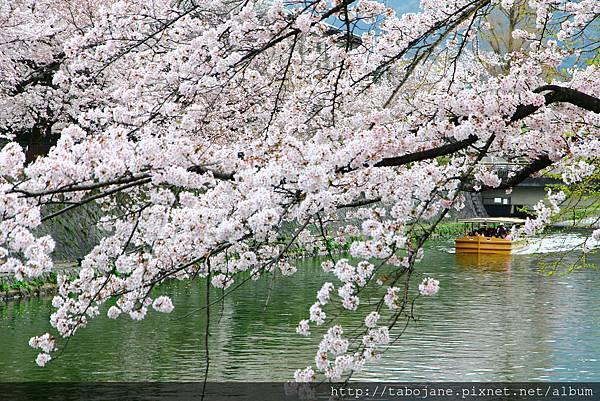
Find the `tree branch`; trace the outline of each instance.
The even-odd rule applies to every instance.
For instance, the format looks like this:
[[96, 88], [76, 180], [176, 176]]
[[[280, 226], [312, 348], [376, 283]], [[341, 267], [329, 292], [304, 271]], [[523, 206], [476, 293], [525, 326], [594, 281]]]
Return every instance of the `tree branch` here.
[[218, 179], [221, 180], [228, 181], [232, 181], [234, 178], [235, 173], [225, 173], [210, 169], [207, 168], [203, 166], [193, 166], [189, 168], [188, 167], [188, 171], [193, 172], [199, 174], [205, 174], [209, 172], [212, 173], [213, 177]]
[[[600, 113], [600, 99], [577, 90], [555, 85], [543, 85], [532, 92], [539, 93], [551, 91], [545, 95], [545, 105], [562, 102], [563, 103], [569, 103], [591, 112]], [[377, 167], [382, 167], [399, 166], [414, 162], [430, 159], [437, 157], [451, 154], [466, 148], [476, 142], [479, 138], [472, 135], [467, 139], [427, 150], [395, 157], [385, 158], [374, 165]], [[529, 105], [519, 105], [510, 119], [512, 123], [523, 119], [535, 113], [541, 106]]]
[[516, 172], [516, 174], [502, 181], [502, 183], [495, 189], [508, 189], [513, 187], [519, 184], [532, 175], [548, 167], [553, 163], [551, 159], [546, 155], [543, 155], [536, 159], [530, 164], [520, 170]]
[[546, 155], [542, 155], [518, 171], [513, 175], [503, 180], [500, 185], [496, 187], [486, 186], [481, 186], [476, 191], [474, 183], [463, 183], [461, 186], [461, 190], [469, 192], [479, 192], [487, 190], [500, 189], [509, 189], [516, 186], [534, 174], [552, 165], [553, 161]]
[[[600, 99], [577, 90], [556, 85], [544, 85], [533, 90], [534, 93], [540, 93], [548, 91], [550, 92], [545, 95], [545, 106], [558, 102], [569, 103], [591, 112], [600, 113]], [[529, 116], [538, 110], [542, 106], [528, 105], [519, 105], [511, 118], [511, 122], [517, 121]]]
[[384, 167], [405, 165], [413, 162], [431, 159], [441, 156], [449, 155], [466, 148], [476, 142], [479, 138], [474, 135], [470, 135], [467, 139], [443, 145], [439, 147], [395, 157], [384, 158], [373, 166], [378, 167]]

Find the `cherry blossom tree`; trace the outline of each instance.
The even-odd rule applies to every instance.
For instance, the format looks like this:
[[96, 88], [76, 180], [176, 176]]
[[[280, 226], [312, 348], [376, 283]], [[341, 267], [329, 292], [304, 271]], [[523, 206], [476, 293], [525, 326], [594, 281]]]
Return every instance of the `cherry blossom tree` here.
[[[509, 189], [550, 167], [575, 183], [594, 173], [593, 158], [600, 154], [600, 73], [597, 66], [582, 61], [597, 49], [598, 1], [530, 0], [537, 29], [511, 32], [524, 46], [509, 53], [509, 66], [478, 42], [487, 17], [497, 9], [511, 9], [513, 1], [467, 0], [421, 1], [421, 12], [399, 15], [375, 0], [257, 1], [191, 0], [182, 2], [129, 0], [7, 0], [0, 7], [0, 134], [6, 143], [0, 151], [0, 247], [1, 269], [22, 280], [52, 271], [53, 238], [35, 235], [39, 225], [84, 205], [95, 204], [104, 212], [97, 224], [107, 234], [83, 260], [76, 280], [60, 275], [50, 323], [55, 331], [30, 339], [30, 345], [41, 350], [36, 362], [42, 366], [93, 318], [104, 312], [110, 318], [143, 319], [150, 310], [167, 313], [177, 308], [167, 296], [152, 298], [152, 290], [168, 279], [201, 279], [227, 293], [265, 276], [294, 274], [293, 251], [298, 247], [321, 249], [326, 258], [321, 267], [331, 275], [296, 330], [302, 335], [323, 334], [313, 366], [296, 371], [295, 380], [306, 381], [321, 375], [337, 381], [377, 359], [381, 350], [400, 335], [411, 318], [415, 297], [435, 294], [445, 283], [419, 273], [418, 265], [431, 232], [450, 210], [463, 207], [463, 193], [491, 188]], [[527, 221], [523, 234], [541, 230], [559, 209], [565, 193], [557, 191], [536, 207], [537, 218]], [[503, 179], [479, 161], [487, 155], [527, 161]], [[331, 239], [350, 242], [350, 258], [339, 259], [327, 249]], [[342, 328], [334, 317], [341, 313], [356, 314], [365, 324]], [[564, 78], [552, 80], [544, 71], [569, 65]], [[501, 66], [501, 73], [489, 73], [494, 64]], [[283, 227], [293, 227], [290, 234], [282, 236]], [[207, 292], [207, 306], [216, 302]]]

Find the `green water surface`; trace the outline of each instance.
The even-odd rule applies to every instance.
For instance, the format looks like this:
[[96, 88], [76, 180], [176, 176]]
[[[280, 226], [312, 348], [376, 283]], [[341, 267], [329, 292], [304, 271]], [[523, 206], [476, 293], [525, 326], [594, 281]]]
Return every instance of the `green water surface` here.
[[[377, 366], [368, 366], [352, 378], [357, 380], [496, 381], [564, 380], [575, 381], [600, 381], [600, 273], [593, 270], [578, 271], [567, 276], [544, 276], [538, 272], [538, 255], [519, 255], [493, 262], [457, 257], [438, 244], [431, 249], [417, 269], [440, 280], [441, 290], [435, 297], [419, 298], [414, 312], [417, 319], [387, 352]], [[204, 311], [193, 312], [205, 303], [204, 281], [168, 283], [161, 291], [172, 296], [176, 307], [172, 315], [150, 313], [144, 321], [136, 322], [123, 315], [117, 320], [106, 319], [105, 311], [72, 339], [64, 353], [43, 369], [34, 363], [36, 352], [28, 346], [28, 338], [49, 331], [50, 299], [33, 298], [0, 304], [0, 381], [196, 381], [204, 378], [206, 356], [204, 349], [206, 318]], [[314, 364], [314, 354], [321, 334], [306, 338], [294, 333], [297, 322], [306, 317], [320, 285], [327, 280], [335, 282], [335, 277], [320, 270], [318, 258], [299, 262], [296, 276], [248, 283], [211, 309], [209, 346], [210, 380], [245, 381], [267, 381], [290, 380], [295, 369]], [[342, 318], [341, 323], [361, 322], [368, 310]], [[594, 264], [600, 263], [600, 254], [589, 259]], [[560, 253], [544, 257], [558, 258]]]

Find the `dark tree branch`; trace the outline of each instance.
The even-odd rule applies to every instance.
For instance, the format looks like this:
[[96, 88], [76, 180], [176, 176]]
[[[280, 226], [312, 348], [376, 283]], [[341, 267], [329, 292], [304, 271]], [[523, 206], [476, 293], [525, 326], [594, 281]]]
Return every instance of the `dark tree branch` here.
[[349, 203], [337, 206], [338, 209], [347, 208], [366, 206], [371, 204], [376, 203], [381, 201], [381, 198], [368, 199], [363, 196], [362, 197], [353, 201]]
[[[292, 25], [291, 22], [270, 40], [261, 47], [253, 49], [240, 58], [237, 64], [239, 64], [250, 60], [281, 42], [292, 36], [297, 36], [303, 32], [298, 28], [293, 28], [284, 34], [280, 34]], [[316, 25], [333, 15], [341, 11], [350, 4], [354, 3], [357, 0], [343, 0], [343, 1], [330, 9], [319, 17], [319, 20], [311, 22], [311, 27]], [[303, 12], [314, 5], [317, 2], [311, 2], [308, 6], [304, 8]]]
[[[384, 158], [373, 165], [377, 167], [389, 167], [400, 166], [415, 162], [433, 159], [437, 157], [450, 155], [467, 148], [479, 140], [478, 136], [472, 135], [466, 139], [442, 145], [438, 147], [399, 156]], [[577, 90], [555, 85], [543, 85], [532, 92], [539, 93], [550, 91], [545, 96], [545, 104], [548, 105], [559, 102], [572, 104], [586, 110], [600, 114], [600, 99]], [[521, 182], [534, 173], [538, 172], [552, 164], [549, 158], [543, 155], [505, 182], [501, 183], [501, 188], [510, 188]], [[511, 122], [519, 121], [535, 113], [542, 106], [528, 105], [520, 105], [510, 119]], [[235, 177], [233, 173], [221, 173], [217, 171], [211, 170], [216, 179], [231, 180]], [[205, 173], [209, 171], [206, 167], [195, 166], [188, 170], [199, 173]], [[337, 169], [337, 173], [348, 173], [357, 169], [345, 166]], [[354, 201], [344, 207], [359, 206], [363, 200], [359, 200], [357, 205]], [[451, 121], [456, 125], [460, 124], [460, 118], [452, 117]], [[467, 185], [465, 190], [472, 190], [472, 186]]]
[[[600, 113], [600, 99], [577, 90], [555, 85], [543, 85], [532, 92], [539, 93], [551, 91], [545, 95], [545, 104], [548, 105], [555, 103], [569, 103], [591, 112]], [[475, 143], [479, 139], [475, 136], [471, 136], [467, 139], [427, 150], [396, 157], [384, 158], [374, 166], [381, 167], [399, 166], [414, 162], [430, 159], [451, 154], [466, 148]], [[520, 105], [510, 119], [512, 123], [523, 119], [535, 113], [541, 106], [529, 105]]]
[[193, 166], [189, 168], [188, 167], [188, 171], [193, 172], [199, 174], [205, 174], [209, 172], [211, 172], [213, 176], [214, 177], [220, 180], [228, 181], [232, 181], [234, 178], [235, 173], [225, 173], [206, 168], [205, 166]]
[[28, 191], [15, 188], [10, 192], [21, 193], [24, 197], [34, 197], [73, 192], [87, 191], [101, 188], [113, 185], [121, 184], [125, 184], [150, 178], [149, 173], [136, 176], [122, 178], [95, 183], [78, 185], [74, 184], [64, 186], [59, 188], [40, 191]]
[[[550, 91], [545, 95], [545, 105], [562, 102], [572, 104], [590, 112], [600, 113], [600, 99], [577, 90], [556, 85], [544, 85], [534, 90], [535, 94]], [[405, 165], [414, 162], [426, 160], [441, 156], [449, 155], [473, 145], [479, 138], [472, 135], [467, 139], [444, 145], [439, 147], [395, 157], [384, 158], [373, 166], [378, 167], [388, 167]], [[476, 192], [492, 189], [509, 189], [519, 184], [532, 175], [552, 165], [553, 161], [546, 155], [541, 155], [529, 164], [508, 178], [502, 181], [500, 185], [495, 188], [483, 186]], [[542, 106], [528, 105], [520, 105], [510, 119], [511, 122], [519, 121], [535, 113]], [[354, 207], [367, 205], [378, 201], [379, 199], [370, 200], [364, 199], [360, 199], [340, 207]], [[475, 192], [474, 184], [465, 182], [461, 187], [464, 191]], [[342, 173], [352, 171], [348, 166], [337, 171]], [[454, 124], [459, 125], [458, 119], [454, 119]]]
[[410, 163], [435, 158], [441, 156], [449, 155], [466, 148], [476, 142], [479, 138], [474, 135], [470, 135], [467, 139], [443, 145], [439, 147], [417, 152], [395, 157], [384, 158], [373, 166], [378, 167], [384, 167], [405, 165]]
[[[585, 110], [600, 114], [600, 99], [577, 90], [556, 85], [544, 85], [532, 91], [535, 93], [540, 93], [549, 91], [549, 93], [545, 94], [545, 105], [562, 102], [571, 104], [579, 107]], [[528, 105], [519, 105], [511, 118], [511, 122], [518, 121], [529, 116], [538, 110], [542, 106]]]
[[534, 174], [550, 166], [553, 162], [547, 155], [543, 155], [536, 159], [530, 164], [518, 171], [512, 176], [502, 181], [502, 183], [495, 189], [508, 189], [513, 187], [519, 184]]
[[542, 155], [521, 169], [515, 172], [515, 174], [503, 180], [500, 185], [496, 187], [486, 186], [481, 186], [476, 191], [474, 183], [463, 183], [461, 186], [461, 190], [469, 192], [479, 192], [487, 190], [500, 189], [509, 189], [516, 186], [528, 178], [553, 164], [552, 160], [546, 155]]
[[[549, 92], [545, 94], [545, 105], [562, 102], [571, 104], [591, 112], [600, 113], [600, 99], [577, 90], [556, 85], [544, 85], [532, 91], [536, 93]], [[493, 189], [508, 189], [514, 187], [533, 175], [552, 165], [553, 161], [546, 155], [541, 155], [529, 164], [508, 178], [502, 181], [498, 187], [494, 188], [486, 186], [480, 188], [478, 191]], [[518, 121], [536, 112], [541, 106], [529, 105], [520, 105], [511, 118], [511, 121]], [[473, 184], [464, 184], [463, 189], [467, 191], [474, 191]]]
[[43, 84], [43, 86], [52, 86], [52, 81], [54, 74], [59, 68], [65, 56], [64, 51], [54, 56], [54, 61], [53, 61], [45, 65], [40, 66], [33, 71], [26, 77], [16, 85], [12, 91], [13, 96], [14, 95], [20, 94], [26, 91], [27, 87], [32, 85]]
[[41, 221], [43, 222], [49, 220], [69, 211], [95, 200], [111, 195], [115, 194], [124, 190], [151, 182], [151, 178], [145, 178], [140, 180], [134, 181], [116, 188], [103, 192], [97, 194], [84, 199], [76, 203], [66, 207], [58, 211], [46, 216], [42, 217]]

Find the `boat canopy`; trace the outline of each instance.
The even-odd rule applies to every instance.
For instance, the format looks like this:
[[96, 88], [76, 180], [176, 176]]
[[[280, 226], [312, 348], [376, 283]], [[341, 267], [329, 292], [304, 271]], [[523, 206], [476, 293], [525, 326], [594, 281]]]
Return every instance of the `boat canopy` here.
[[463, 223], [471, 223], [494, 224], [523, 224], [527, 221], [519, 218], [505, 217], [489, 217], [485, 218], [479, 218], [463, 219], [459, 219], [458, 222]]

